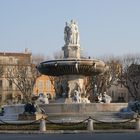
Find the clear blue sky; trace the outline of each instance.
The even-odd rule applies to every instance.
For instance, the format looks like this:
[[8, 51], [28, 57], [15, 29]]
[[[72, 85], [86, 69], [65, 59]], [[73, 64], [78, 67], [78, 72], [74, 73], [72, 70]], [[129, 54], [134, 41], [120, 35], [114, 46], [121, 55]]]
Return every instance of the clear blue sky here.
[[66, 21], [73, 19], [77, 21], [79, 26], [81, 48], [82, 48], [87, 56], [92, 56], [115, 55], [120, 55], [130, 53], [140, 53], [140, 0], [0, 0], [0, 51], [17, 52], [22, 52], [25, 48], [29, 48], [30, 51], [34, 53], [39, 53], [43, 54], [47, 56], [52, 56], [54, 52], [59, 51], [64, 44], [63, 35], [64, 26]]

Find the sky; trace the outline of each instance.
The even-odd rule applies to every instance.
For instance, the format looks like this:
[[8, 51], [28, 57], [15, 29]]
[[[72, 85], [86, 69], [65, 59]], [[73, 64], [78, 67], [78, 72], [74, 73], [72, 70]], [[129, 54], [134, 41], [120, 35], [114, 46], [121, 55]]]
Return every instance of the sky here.
[[95, 57], [113, 55], [115, 56], [129, 54], [140, 54], [140, 0], [0, 0], [0, 52], [23, 52], [25, 48], [28, 48], [31, 53], [36, 54], [41, 54], [47, 56], [53, 56], [55, 52], [60, 51], [64, 43], [64, 30], [65, 22], [70, 22], [71, 19], [74, 19], [77, 23], [79, 28], [80, 38], [80, 43], [83, 54], [87, 56]]

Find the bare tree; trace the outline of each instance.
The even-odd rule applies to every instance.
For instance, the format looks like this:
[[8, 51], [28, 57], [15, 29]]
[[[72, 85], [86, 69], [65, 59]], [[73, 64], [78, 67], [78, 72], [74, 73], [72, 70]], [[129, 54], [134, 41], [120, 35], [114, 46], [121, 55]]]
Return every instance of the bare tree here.
[[57, 51], [59, 52], [55, 52], [54, 55], [54, 59], [62, 59], [64, 57], [63, 52], [64, 51]]
[[131, 98], [135, 100], [140, 100], [140, 92], [139, 94], [140, 90], [140, 64], [139, 66], [140, 62], [140, 56], [138, 55], [128, 55], [126, 56], [121, 58], [122, 64], [122, 70], [120, 79], [120, 83], [124, 85], [128, 90]]
[[128, 90], [131, 96], [134, 100], [139, 100], [140, 102], [140, 92], [139, 94], [140, 90], [140, 65], [135, 64], [131, 64], [128, 68], [126, 73], [123, 74], [123, 78], [125, 78], [124, 82], [125, 81], [124, 83], [123, 83]]
[[13, 65], [7, 66], [6, 76], [8, 81], [10, 81], [15, 84], [17, 88], [21, 91], [23, 97], [23, 101], [26, 102], [30, 102], [33, 91], [33, 86], [34, 88], [35, 81], [39, 74], [35, 66], [36, 65], [31, 64], [29, 65]]
[[108, 57], [103, 57], [106, 59], [104, 59], [109, 67], [109, 71], [106, 72], [98, 76], [93, 77], [90, 77], [89, 82], [90, 80], [90, 84], [88, 84], [88, 86], [94, 88], [96, 83], [97, 87], [97, 92], [100, 93], [104, 92], [105, 91], [112, 85], [113, 85], [115, 80], [116, 80], [118, 84], [120, 83], [125, 87], [127, 88], [130, 95], [134, 100], [140, 100], [140, 55], [138, 54], [132, 55], [131, 54], [121, 57], [112, 57], [114, 56]]
[[32, 62], [33, 64], [38, 65], [40, 62], [45, 61], [45, 56], [42, 54], [33, 54], [32, 57]]
[[[112, 85], [114, 84], [114, 81], [119, 79], [121, 72], [121, 64], [119, 60], [108, 60], [108, 62], [106, 62], [108, 66], [108, 70], [105, 72], [99, 75], [93, 76], [91, 76], [87, 77], [87, 83], [85, 89], [86, 89], [86, 93], [93, 93], [92, 96], [97, 96], [98, 94], [106, 92], [111, 86]], [[92, 99], [96, 97], [91, 97]]]

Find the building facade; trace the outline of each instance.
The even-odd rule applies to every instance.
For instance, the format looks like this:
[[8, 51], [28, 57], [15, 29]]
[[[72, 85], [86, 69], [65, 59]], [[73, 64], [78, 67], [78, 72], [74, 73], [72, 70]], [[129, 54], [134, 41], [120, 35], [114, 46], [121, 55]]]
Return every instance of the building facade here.
[[113, 85], [109, 88], [107, 93], [110, 97], [111, 95], [112, 101], [113, 102], [123, 102], [121, 103], [125, 102], [128, 102], [129, 100], [129, 94], [128, 89], [123, 86], [122, 84], [118, 83], [115, 81]]
[[38, 94], [43, 94], [47, 95], [49, 99], [54, 99], [55, 97], [54, 82], [55, 81], [51, 81], [49, 77], [50, 76], [44, 75], [42, 75], [36, 79], [36, 82], [34, 88], [34, 92], [33, 93], [38, 96], [40, 95]]
[[3, 71], [1, 75], [0, 76], [0, 105], [2, 105], [8, 103], [8, 104], [11, 103], [15, 103], [21, 100], [22, 99], [22, 95], [20, 91], [16, 86], [16, 85], [12, 83], [12, 81], [7, 80], [7, 74], [6, 76], [7, 67], [9, 66], [22, 65], [28, 65], [32, 63], [31, 53], [28, 52], [26, 48], [25, 51], [26, 52], [20, 53], [14, 53], [0, 52], [0, 69]]

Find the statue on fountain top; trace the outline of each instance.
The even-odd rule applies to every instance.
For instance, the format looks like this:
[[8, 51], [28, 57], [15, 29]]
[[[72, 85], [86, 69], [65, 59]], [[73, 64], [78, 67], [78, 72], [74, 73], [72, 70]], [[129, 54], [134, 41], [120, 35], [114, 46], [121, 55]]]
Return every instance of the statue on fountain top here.
[[76, 45], [74, 44], [79, 45], [79, 35], [78, 26], [74, 20], [71, 20], [71, 22], [69, 25], [66, 21], [66, 25], [64, 29], [64, 40], [66, 45], [73, 44], [74, 45]]

